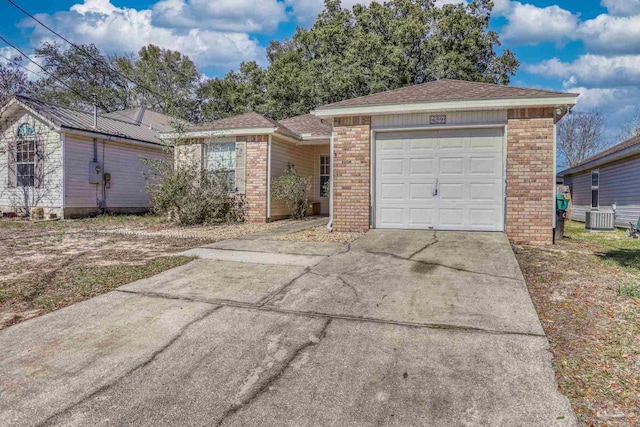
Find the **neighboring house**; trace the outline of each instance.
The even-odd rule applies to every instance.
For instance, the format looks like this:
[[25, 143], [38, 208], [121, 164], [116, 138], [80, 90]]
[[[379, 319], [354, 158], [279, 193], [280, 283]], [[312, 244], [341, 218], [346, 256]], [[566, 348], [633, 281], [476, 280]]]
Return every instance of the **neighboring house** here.
[[15, 96], [0, 109], [0, 208], [3, 213], [28, 214], [30, 207], [44, 207], [46, 213], [68, 218], [85, 216], [103, 212], [144, 212], [150, 208], [150, 197], [144, 190], [146, 182], [142, 172], [150, 170], [144, 159], [171, 159], [171, 155], [158, 137], [160, 132], [172, 130], [171, 118], [145, 109], [136, 109], [99, 115], [96, 122], [94, 115], [21, 96]]
[[584, 222], [587, 210], [615, 210], [616, 225], [620, 227], [629, 227], [629, 222], [637, 223], [640, 213], [640, 134], [632, 138], [591, 157], [573, 167], [563, 171], [557, 175], [571, 191], [571, 219]]
[[[313, 201], [323, 202], [323, 212], [330, 214], [330, 226], [337, 231], [361, 231], [373, 228], [504, 231], [515, 242], [552, 243], [555, 217], [555, 124], [578, 102], [576, 94], [452, 80], [441, 80], [352, 99], [317, 108], [312, 114], [275, 122], [254, 113], [228, 118], [187, 130], [181, 137], [197, 143], [177, 150], [178, 162], [183, 155], [194, 156], [205, 164], [218, 164], [221, 143], [234, 163], [237, 192], [247, 196], [250, 220], [263, 222], [288, 213], [282, 205], [270, 201], [270, 181], [284, 170], [287, 163], [293, 163], [300, 174], [313, 175], [314, 187]], [[332, 179], [330, 195], [321, 194], [321, 182]]]
[[245, 195], [248, 206], [247, 218], [253, 222], [263, 222], [289, 216], [290, 212], [286, 205], [280, 201], [270, 200], [270, 181], [286, 173], [289, 164], [293, 165], [299, 175], [313, 177], [313, 184], [311, 202], [320, 203], [320, 214], [329, 215], [329, 194], [324, 193], [322, 184], [330, 178], [330, 148], [331, 126], [310, 114], [290, 118], [277, 122], [253, 112], [190, 127], [180, 134], [163, 134], [163, 138], [190, 140], [190, 145], [176, 145], [176, 162], [191, 160], [210, 170], [221, 168], [231, 172], [236, 194]]

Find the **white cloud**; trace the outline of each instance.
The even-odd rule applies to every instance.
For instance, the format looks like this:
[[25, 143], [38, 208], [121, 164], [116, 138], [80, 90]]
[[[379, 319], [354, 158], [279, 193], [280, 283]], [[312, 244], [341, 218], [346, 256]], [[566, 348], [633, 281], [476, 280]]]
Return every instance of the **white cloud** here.
[[152, 7], [153, 12], [152, 19], [153, 24], [170, 28], [178, 27], [247, 32], [270, 32], [276, 30], [279, 23], [286, 20], [285, 4], [276, 0], [161, 0]]
[[570, 62], [562, 62], [556, 58], [544, 61], [538, 64], [525, 66], [525, 70], [531, 73], [547, 77], [553, 77], [565, 79], [567, 85], [578, 85], [591, 88], [613, 88], [640, 85], [640, 55], [631, 55], [608, 57], [599, 55], [585, 54]]
[[572, 37], [578, 26], [579, 15], [570, 12], [555, 5], [542, 8], [529, 4], [504, 0], [496, 0], [493, 13], [507, 18], [507, 24], [502, 30], [502, 37], [504, 41], [519, 44], [537, 44], [543, 42], [562, 42]]
[[[11, 60], [12, 65], [16, 64], [13, 60], [18, 59], [17, 64], [19, 64], [21, 70], [24, 71], [28, 79], [32, 81], [38, 80], [40, 77], [37, 75], [43, 76], [46, 74], [36, 64], [25, 58], [16, 50], [8, 46], [0, 47], [0, 64], [7, 64], [11, 62], [1, 57], [5, 57]], [[42, 64], [42, 60], [34, 55], [29, 55], [29, 58], [37, 64]]]
[[602, 0], [601, 5], [607, 8], [608, 12], [613, 15], [620, 16], [626, 16], [631, 15], [640, 14], [640, 0]]
[[579, 28], [578, 33], [588, 51], [595, 53], [612, 54], [621, 54], [640, 53], [640, 15], [624, 17], [614, 16], [603, 14], [594, 19], [588, 20], [582, 23]]
[[[202, 67], [212, 67], [223, 70], [235, 67], [242, 61], [259, 59], [263, 52], [258, 43], [245, 32], [228, 32], [197, 28], [169, 28], [154, 26], [152, 20], [153, 10], [138, 10], [131, 8], [113, 6], [108, 0], [85, 0], [83, 4], [74, 5], [69, 12], [57, 12], [52, 15], [41, 14], [37, 17], [59, 31], [73, 41], [84, 44], [93, 42], [104, 52], [137, 52], [143, 45], [154, 44], [167, 49], [177, 50], [191, 57]], [[45, 40], [51, 40], [52, 34], [31, 20], [25, 20], [23, 26], [33, 27], [31, 38], [32, 44], [36, 45]]]

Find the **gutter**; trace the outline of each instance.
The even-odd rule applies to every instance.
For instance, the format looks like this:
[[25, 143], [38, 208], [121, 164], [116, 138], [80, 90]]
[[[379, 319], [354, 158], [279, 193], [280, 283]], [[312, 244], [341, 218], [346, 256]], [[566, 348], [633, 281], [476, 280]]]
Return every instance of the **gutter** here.
[[63, 132], [85, 136], [93, 138], [98, 137], [105, 140], [120, 142], [149, 148], [157, 149], [161, 149], [165, 146], [162, 144], [138, 140], [115, 136], [116, 135], [105, 134], [98, 132], [91, 132], [69, 127], [62, 127], [60, 131]]
[[615, 153], [610, 154], [606, 156], [563, 171], [556, 175], [559, 177], [563, 177], [577, 174], [581, 172], [590, 170], [590, 169], [608, 164], [629, 157], [640, 154], [640, 143]]
[[271, 218], [271, 161], [272, 157], [271, 153], [272, 143], [272, 136], [270, 133], [268, 136], [267, 159], [267, 190], [266, 194], [267, 200], [267, 222], [269, 222]]
[[330, 140], [330, 169], [331, 173], [330, 178], [330, 216], [329, 221], [327, 225], [327, 229], [331, 232], [333, 231], [333, 220], [334, 190], [334, 145], [333, 118], [331, 124], [332, 130]]

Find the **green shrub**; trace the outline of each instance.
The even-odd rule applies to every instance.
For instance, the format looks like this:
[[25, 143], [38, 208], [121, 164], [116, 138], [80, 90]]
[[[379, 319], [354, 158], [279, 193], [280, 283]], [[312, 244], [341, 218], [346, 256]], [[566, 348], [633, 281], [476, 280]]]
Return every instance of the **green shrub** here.
[[294, 165], [288, 164], [286, 173], [274, 179], [271, 185], [271, 193], [273, 198], [284, 202], [290, 210], [292, 218], [297, 219], [303, 218], [306, 212], [312, 188], [312, 178], [299, 176], [296, 171]]
[[242, 221], [245, 217], [245, 206], [243, 197], [232, 194], [226, 171], [210, 172], [202, 169], [198, 163], [182, 162], [174, 167], [171, 162], [159, 161], [149, 161], [151, 171], [147, 179], [147, 191], [151, 194], [154, 211], [159, 214], [166, 215], [172, 220], [183, 225], [212, 224]]
[[627, 281], [619, 285], [619, 295], [625, 297], [636, 298], [640, 297], [640, 288], [638, 282], [631, 280], [632, 281]]

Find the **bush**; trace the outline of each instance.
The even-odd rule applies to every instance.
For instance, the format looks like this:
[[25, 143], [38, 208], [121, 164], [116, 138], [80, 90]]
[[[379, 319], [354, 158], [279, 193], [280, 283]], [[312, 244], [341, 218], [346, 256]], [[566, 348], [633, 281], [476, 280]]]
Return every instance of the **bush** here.
[[183, 225], [212, 224], [242, 221], [245, 217], [244, 199], [240, 196], [231, 194], [231, 186], [224, 171], [212, 173], [201, 169], [198, 164], [182, 163], [174, 167], [171, 162], [157, 161], [149, 161], [151, 171], [147, 179], [146, 187], [152, 198], [154, 212], [167, 216], [172, 220]]
[[303, 218], [306, 212], [312, 187], [312, 178], [299, 176], [296, 171], [294, 166], [290, 164], [287, 168], [287, 172], [283, 175], [274, 179], [271, 186], [271, 193], [273, 198], [284, 202], [290, 210], [292, 218], [297, 219]]

